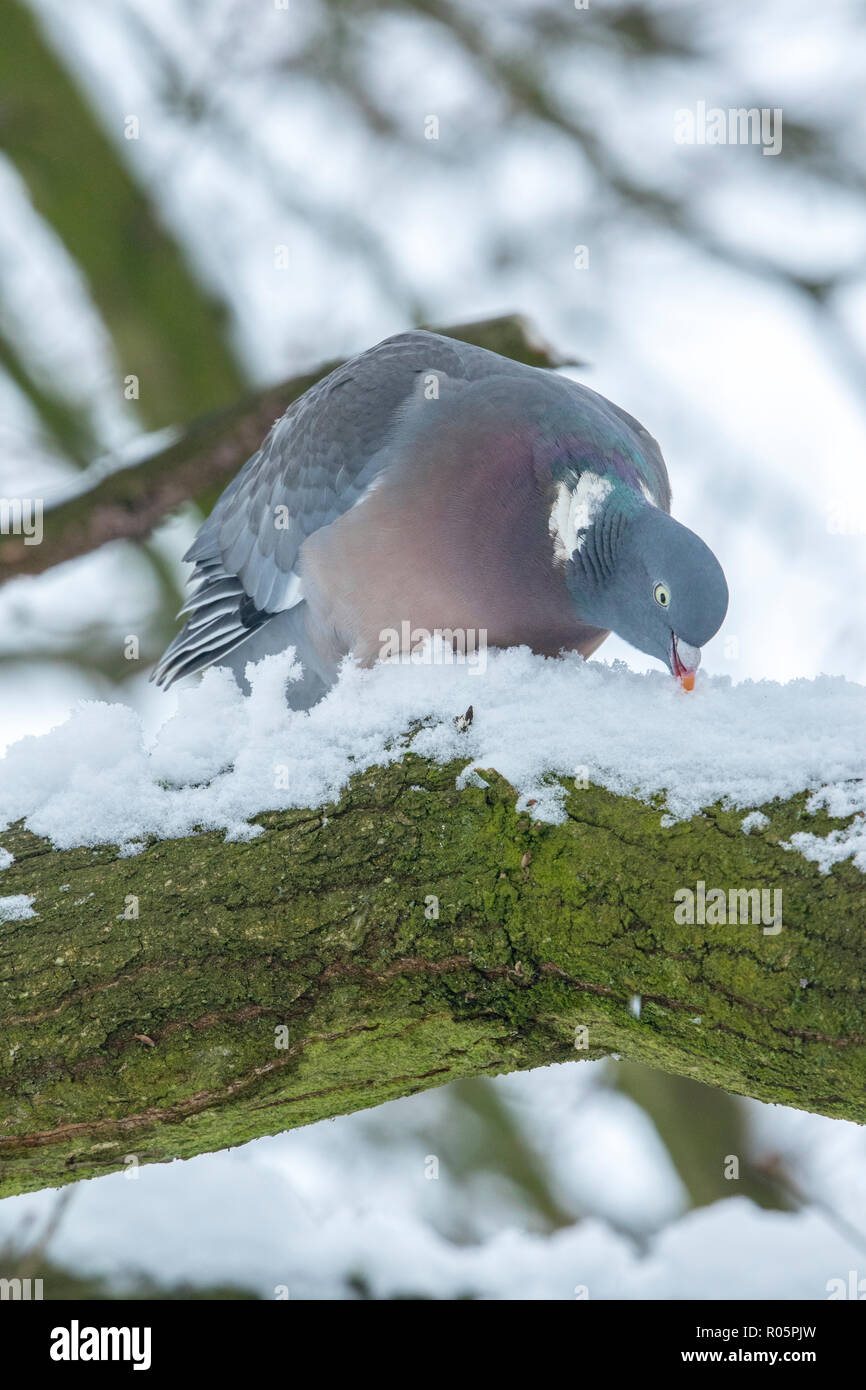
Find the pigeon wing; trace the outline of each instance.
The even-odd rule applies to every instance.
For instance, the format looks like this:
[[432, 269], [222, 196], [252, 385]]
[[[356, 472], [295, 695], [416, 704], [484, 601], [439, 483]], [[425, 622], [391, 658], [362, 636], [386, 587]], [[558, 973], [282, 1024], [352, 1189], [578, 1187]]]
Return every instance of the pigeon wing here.
[[221, 496], [184, 557], [196, 565], [190, 580], [195, 589], [182, 611], [188, 622], [166, 650], [151, 677], [162, 686], [224, 658], [272, 617], [304, 600], [301, 583], [295, 569], [298, 553], [306, 538], [352, 508], [381, 471], [382, 457], [402, 405], [414, 394], [419, 375], [433, 373], [459, 381], [529, 369], [478, 348], [421, 330], [395, 335], [343, 364], [294, 402]]

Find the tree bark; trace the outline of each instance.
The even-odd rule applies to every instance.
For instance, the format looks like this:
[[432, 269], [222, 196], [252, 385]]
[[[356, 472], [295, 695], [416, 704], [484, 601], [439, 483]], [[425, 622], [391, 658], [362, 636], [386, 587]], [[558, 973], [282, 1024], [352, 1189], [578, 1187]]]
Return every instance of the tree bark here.
[[[806, 795], [763, 807], [770, 824], [746, 836], [740, 812], [715, 808], [667, 828], [658, 809], [595, 787], [566, 789], [567, 821], [551, 826], [516, 811], [514, 790], [493, 771], [485, 785], [455, 787], [460, 762], [442, 768], [413, 756], [356, 777], [336, 806], [261, 815], [262, 834], [246, 843], [225, 843], [219, 833], [152, 843], [137, 857], [119, 858], [111, 847], [57, 851], [21, 827], [1, 837], [16, 859], [0, 878], [1, 894], [32, 894], [35, 918], [0, 923], [0, 1196], [218, 1149], [407, 1095], [454, 1079], [615, 1054], [743, 1094], [862, 1122], [866, 1117], [866, 901], [862, 876], [849, 860], [826, 875], [782, 843], [798, 828], [824, 833], [837, 823], [805, 811]], [[723, 888], [782, 888], [784, 925], [776, 934], [754, 925], [678, 925], [673, 894], [700, 881]]]
[[[18, 575], [35, 575], [55, 565], [91, 551], [114, 539], [141, 540], [184, 502], [196, 501], [207, 513], [221, 491], [262, 442], [272, 426], [294, 400], [341, 363], [339, 359], [238, 401], [232, 407], [196, 420], [173, 444], [135, 465], [109, 473], [89, 489], [44, 512], [42, 543], [30, 544], [21, 536], [0, 534], [0, 583]], [[558, 356], [534, 334], [520, 315], [509, 316], [434, 330], [534, 366], [578, 365]]]

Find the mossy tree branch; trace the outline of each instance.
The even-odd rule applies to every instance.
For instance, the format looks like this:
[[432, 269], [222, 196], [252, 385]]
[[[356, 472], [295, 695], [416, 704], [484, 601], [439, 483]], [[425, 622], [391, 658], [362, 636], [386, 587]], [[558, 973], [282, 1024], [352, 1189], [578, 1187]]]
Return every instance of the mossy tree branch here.
[[[37, 574], [57, 564], [89, 552], [114, 539], [141, 540], [182, 503], [194, 501], [207, 513], [224, 487], [258, 447], [276, 419], [312, 385], [340, 364], [341, 359], [323, 364], [309, 372], [241, 399], [230, 407], [195, 421], [173, 444], [133, 466], [113, 471], [84, 492], [44, 511], [42, 543], [35, 545], [14, 534], [0, 535], [0, 582], [18, 575]], [[519, 314], [434, 330], [495, 351], [530, 365], [553, 367], [566, 363], [536, 337]]]
[[[139, 856], [120, 858], [112, 848], [56, 850], [21, 828], [2, 836], [16, 860], [2, 875], [2, 894], [31, 893], [36, 917], [0, 925], [0, 1196], [216, 1149], [384, 1102], [463, 1076], [486, 1075], [614, 1053], [743, 1094], [859, 1121], [866, 1121], [866, 907], [862, 876], [849, 861], [828, 874], [781, 844], [797, 828], [824, 832], [836, 823], [805, 813], [805, 796], [763, 807], [770, 824], [746, 836], [741, 813], [714, 808], [688, 822], [664, 828], [660, 810], [594, 787], [567, 790], [567, 822], [543, 825], [516, 811], [514, 790], [493, 772], [486, 784], [456, 789], [459, 762], [442, 768], [408, 755], [401, 763], [357, 776], [336, 806], [262, 815], [258, 839], [226, 844], [219, 833], [152, 843]], [[755, 925], [680, 925], [674, 919], [674, 893], [699, 881], [725, 888], [782, 888], [785, 925], [774, 935]]]

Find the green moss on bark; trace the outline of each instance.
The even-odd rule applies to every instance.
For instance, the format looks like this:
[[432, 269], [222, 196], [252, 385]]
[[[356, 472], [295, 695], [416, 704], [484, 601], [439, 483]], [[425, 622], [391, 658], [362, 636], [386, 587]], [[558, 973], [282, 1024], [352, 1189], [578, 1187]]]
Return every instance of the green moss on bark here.
[[[866, 976], [863, 878], [849, 862], [826, 874], [779, 844], [796, 829], [828, 830], [834, 822], [805, 814], [805, 797], [763, 807], [770, 824], [746, 837], [737, 814], [717, 808], [666, 829], [659, 810], [595, 787], [567, 792], [568, 821], [543, 825], [516, 811], [514, 790], [493, 772], [487, 786], [455, 787], [460, 764], [440, 767], [409, 756], [402, 763], [357, 776], [337, 806], [262, 816], [260, 837], [229, 845], [217, 834], [153, 843], [140, 856], [122, 859], [110, 848], [55, 851], [25, 830], [3, 837], [17, 860], [3, 875], [3, 893], [34, 893], [37, 918], [0, 924], [0, 1191], [3, 1195], [207, 1151], [369, 1106], [455, 1079], [615, 1053], [750, 1096], [862, 1121], [866, 1116], [866, 1035], [862, 983]], [[773, 936], [757, 925], [677, 925], [673, 893], [701, 879], [709, 886], [782, 888], [785, 926]], [[134, 895], [139, 916], [125, 916]]]

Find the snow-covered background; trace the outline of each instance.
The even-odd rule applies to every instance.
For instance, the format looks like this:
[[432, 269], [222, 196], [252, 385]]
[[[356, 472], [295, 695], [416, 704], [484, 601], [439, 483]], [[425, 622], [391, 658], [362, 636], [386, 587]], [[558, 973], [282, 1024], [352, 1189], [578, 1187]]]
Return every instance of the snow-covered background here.
[[[30, 7], [197, 276], [226, 307], [227, 341], [245, 380], [262, 384], [363, 347], [415, 321], [454, 323], [519, 309], [559, 348], [586, 363], [575, 374], [641, 419], [661, 443], [673, 482], [675, 514], [706, 538], [726, 567], [732, 607], [704, 658], [706, 696], [736, 706], [738, 682], [828, 675], [856, 683], [834, 745], [855, 760], [866, 662], [862, 597], [866, 591], [866, 212], [862, 89], [866, 36], [857, 0], [765, 0], [747, 7], [691, 0], [577, 7], [540, 0], [390, 5], [251, 0], [32, 0]], [[730, 1105], [753, 1161], [783, 1173], [795, 1210], [720, 1193], [699, 1208], [676, 1172], [687, 1167], [688, 1130], [663, 1144], [646, 1108], [618, 1087], [614, 1065], [577, 1063], [455, 1094], [453, 1088], [192, 1162], [79, 1185], [50, 1247], [54, 1258], [96, 1271], [143, 1268], [162, 1280], [232, 1278], [264, 1292], [288, 1284], [293, 1297], [404, 1293], [569, 1298], [584, 1284], [592, 1297], [825, 1297], [826, 1281], [866, 1265], [866, 1140], [856, 1127], [756, 1104]], [[147, 551], [124, 544], [0, 590], [0, 745], [50, 730], [83, 698], [119, 701], [136, 712], [150, 741], [178, 706], [121, 654], [129, 633], [157, 655], [196, 518], [190, 509], [163, 526]], [[139, 405], [124, 400], [121, 378], [141, 365], [121, 359], [109, 309], [43, 209], [27, 161], [14, 146], [0, 161], [0, 330], [40, 385], [85, 410], [99, 468], [147, 451], [147, 372]], [[4, 354], [0, 360], [0, 496], [58, 496], [81, 483]], [[105, 768], [139, 737], [127, 716], [87, 707], [50, 746], [45, 786], [26, 788], [27, 749], [0, 766], [0, 797], [22, 814], [49, 802], [79, 731], [104, 739]], [[697, 104], [783, 108], [783, 153], [769, 158], [753, 147], [677, 145], [673, 113]], [[792, 757], [820, 763], [821, 695], [772, 688], [771, 713], [804, 711]], [[0, 1203], [0, 1242], [29, 1212], [49, 1213], [50, 1193]], [[655, 664], [611, 638], [598, 658], [646, 671]], [[91, 183], [94, 226], [111, 215], [96, 170], [80, 171]], [[643, 682], [662, 721], [673, 719], [672, 691]], [[587, 699], [618, 675], [597, 670], [574, 680]], [[711, 739], [713, 729], [681, 699], [693, 739]], [[504, 756], [519, 762], [513, 726], [494, 729]], [[441, 1155], [439, 1180], [424, 1178], [427, 1154]], [[751, 766], [741, 745], [730, 772]], [[764, 769], [783, 787], [791, 769]]]

